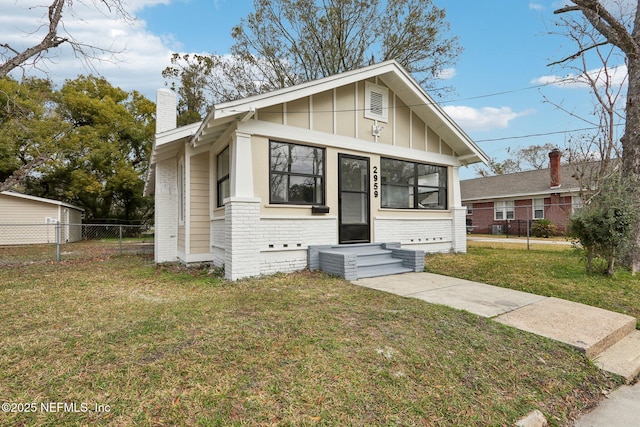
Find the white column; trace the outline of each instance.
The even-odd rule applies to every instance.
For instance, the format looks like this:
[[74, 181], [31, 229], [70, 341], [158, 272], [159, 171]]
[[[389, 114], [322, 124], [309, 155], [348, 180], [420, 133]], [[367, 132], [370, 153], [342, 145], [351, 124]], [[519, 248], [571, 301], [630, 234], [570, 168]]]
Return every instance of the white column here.
[[251, 145], [251, 135], [247, 133], [236, 131], [232, 141], [230, 165], [230, 194], [232, 198], [254, 198], [253, 173], [253, 167]]
[[459, 173], [459, 166], [454, 166], [452, 169], [452, 205], [450, 208], [452, 215], [452, 250], [455, 252], [466, 252], [467, 248], [466, 217], [466, 208], [462, 207], [461, 196]]
[[225, 200], [225, 277], [230, 280], [236, 280], [247, 277], [260, 275], [260, 250], [261, 244], [260, 221], [260, 205], [261, 199], [255, 197], [253, 182], [253, 164], [251, 146], [251, 134], [240, 131], [236, 131], [233, 137], [231, 148], [230, 169], [230, 197]]

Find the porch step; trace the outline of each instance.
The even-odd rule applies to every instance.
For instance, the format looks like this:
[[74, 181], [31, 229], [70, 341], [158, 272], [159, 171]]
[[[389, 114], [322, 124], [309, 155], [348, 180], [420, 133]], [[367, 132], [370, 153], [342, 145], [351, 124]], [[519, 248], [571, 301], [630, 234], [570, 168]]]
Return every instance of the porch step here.
[[[424, 252], [401, 249], [399, 244], [383, 243], [361, 244], [326, 246], [317, 249], [318, 257], [318, 268], [333, 274], [337, 274], [350, 280], [355, 280], [361, 278], [383, 276], [418, 271], [423, 269]], [[420, 263], [416, 263], [416, 259], [420, 259]]]
[[601, 369], [623, 376], [626, 379], [627, 383], [633, 380], [640, 372], [640, 330], [633, 330], [633, 331], [601, 353], [593, 359], [594, 364]]

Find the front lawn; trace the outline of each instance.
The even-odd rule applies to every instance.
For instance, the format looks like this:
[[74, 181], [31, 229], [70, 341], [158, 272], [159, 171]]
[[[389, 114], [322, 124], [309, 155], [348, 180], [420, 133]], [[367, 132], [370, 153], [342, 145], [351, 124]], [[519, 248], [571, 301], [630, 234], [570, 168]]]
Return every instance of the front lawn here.
[[602, 392], [620, 384], [569, 347], [460, 311], [362, 288], [325, 274], [304, 272], [229, 283], [198, 270], [154, 266], [140, 257], [117, 257], [101, 260], [40, 264], [0, 269], [0, 309], [3, 327], [0, 332], [0, 399], [13, 405], [0, 415], [1, 425], [435, 425], [509, 425], [535, 408], [542, 410], [552, 425], [564, 425], [581, 410], [600, 400]]
[[556, 297], [630, 315], [640, 320], [640, 275], [633, 276], [627, 271], [620, 268], [613, 277], [586, 274], [584, 261], [576, 250], [568, 246], [532, 243], [532, 250], [526, 250], [526, 246], [521, 243], [479, 242], [469, 241], [468, 254], [435, 254], [426, 256], [425, 271], [471, 280], [546, 296]]

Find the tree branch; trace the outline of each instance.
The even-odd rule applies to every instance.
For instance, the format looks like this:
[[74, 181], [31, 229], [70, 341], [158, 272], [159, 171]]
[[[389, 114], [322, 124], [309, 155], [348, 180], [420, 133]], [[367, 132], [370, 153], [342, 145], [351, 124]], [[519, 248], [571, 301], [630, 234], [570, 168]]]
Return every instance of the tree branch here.
[[568, 61], [571, 61], [579, 57], [589, 50], [593, 49], [609, 44], [609, 42], [601, 42], [580, 50], [574, 54], [567, 57], [558, 61], [553, 62], [549, 64], [546, 65], [548, 66], [552, 66], [561, 64]]
[[569, 6], [553, 11], [557, 14], [574, 11], [581, 11], [585, 17], [593, 26], [597, 30], [611, 43], [618, 47], [629, 57], [636, 58], [640, 58], [640, 47], [624, 25], [617, 19], [601, 4], [599, 0], [570, 0], [577, 6]]

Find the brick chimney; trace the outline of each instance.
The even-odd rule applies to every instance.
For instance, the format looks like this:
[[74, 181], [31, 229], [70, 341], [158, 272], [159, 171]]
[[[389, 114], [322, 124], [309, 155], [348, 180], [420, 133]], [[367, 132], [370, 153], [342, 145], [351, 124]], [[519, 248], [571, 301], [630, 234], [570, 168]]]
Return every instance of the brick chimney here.
[[176, 93], [168, 88], [162, 88], [157, 90], [156, 97], [156, 134], [177, 128]]
[[560, 166], [561, 152], [558, 148], [554, 148], [549, 154], [550, 164], [550, 188], [553, 189], [561, 187], [561, 168]]

